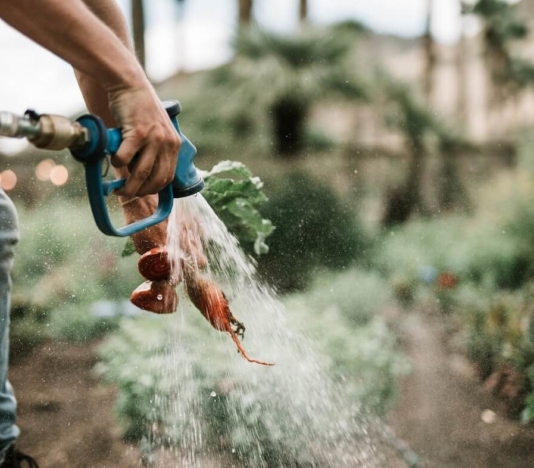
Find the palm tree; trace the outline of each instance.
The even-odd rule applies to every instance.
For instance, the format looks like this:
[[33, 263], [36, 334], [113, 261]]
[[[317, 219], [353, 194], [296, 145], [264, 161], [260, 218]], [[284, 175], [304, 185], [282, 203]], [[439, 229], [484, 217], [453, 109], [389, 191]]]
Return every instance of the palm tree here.
[[241, 27], [245, 26], [245, 27], [250, 25], [252, 21], [253, 0], [239, 0], [238, 11], [239, 26]]
[[139, 61], [144, 70], [146, 65], [146, 58], [145, 39], [144, 35], [145, 31], [145, 17], [143, 0], [132, 0], [131, 7], [132, 25], [134, 44], [135, 50]]
[[394, 124], [405, 137], [406, 147], [411, 154], [407, 177], [403, 183], [392, 191], [388, 196], [383, 224], [387, 226], [406, 222], [414, 212], [425, 212], [422, 194], [422, 184], [427, 152], [425, 143], [427, 135], [431, 132], [435, 133], [440, 130], [438, 124], [425, 105], [420, 102], [407, 87], [386, 79], [382, 86], [386, 93], [386, 101], [383, 105], [389, 113], [385, 118]]
[[300, 0], [299, 7], [299, 17], [301, 24], [306, 23], [308, 18], [308, 0]]
[[469, 112], [467, 88], [468, 64], [468, 46], [466, 38], [463, 16], [460, 16], [460, 37], [459, 37], [456, 49], [457, 86], [457, 114], [461, 121], [468, 124], [469, 120]]
[[345, 98], [362, 99], [365, 94], [360, 82], [344, 64], [345, 58], [353, 43], [353, 35], [347, 40], [346, 34], [335, 34], [313, 31], [305, 31], [299, 35], [290, 37], [279, 36], [256, 30], [249, 30], [240, 32], [235, 43], [236, 57], [233, 63], [219, 69], [212, 74], [212, 85], [221, 93], [221, 87], [236, 97], [234, 101], [228, 103], [229, 111], [242, 120], [255, 115], [263, 115], [266, 122], [272, 128], [275, 152], [281, 155], [295, 155], [303, 148], [306, 122], [313, 104], [326, 98], [339, 96]]
[[426, 68], [425, 66], [424, 90], [428, 105], [432, 103], [433, 91], [436, 63], [437, 59], [436, 54], [435, 45], [432, 33], [432, 24], [434, 4], [434, 0], [427, 0], [426, 29], [425, 33], [423, 37], [424, 45]]
[[464, 13], [477, 15], [484, 22], [483, 37], [485, 62], [493, 83], [492, 95], [490, 101], [493, 107], [500, 106], [505, 99], [516, 94], [527, 86], [532, 86], [534, 82], [534, 64], [518, 56], [513, 52], [513, 43], [526, 39], [529, 33], [529, 24], [524, 18], [520, 16], [512, 3], [507, 0], [479, 0], [473, 5], [465, 2], [463, 6]]
[[441, 158], [441, 168], [438, 182], [435, 186], [440, 207], [447, 211], [455, 205], [468, 205], [467, 193], [463, 187], [454, 159], [455, 155], [469, 146], [462, 137], [437, 120], [425, 104], [419, 101], [407, 87], [386, 79], [382, 84], [386, 97], [386, 102], [381, 104], [387, 111], [386, 120], [394, 124], [403, 135], [405, 139], [405, 146], [411, 154], [407, 177], [401, 185], [390, 192], [387, 201], [383, 224], [389, 226], [405, 222], [415, 213], [426, 214], [428, 211], [423, 198], [423, 180], [428, 152], [426, 140], [429, 135], [433, 136], [437, 141]]

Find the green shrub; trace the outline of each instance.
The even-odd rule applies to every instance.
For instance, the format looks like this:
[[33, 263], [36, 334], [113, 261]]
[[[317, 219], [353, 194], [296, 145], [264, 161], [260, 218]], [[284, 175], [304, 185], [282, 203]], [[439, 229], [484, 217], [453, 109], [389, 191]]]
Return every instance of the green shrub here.
[[89, 313], [90, 303], [104, 299], [115, 301], [126, 299], [142, 280], [137, 270], [135, 258], [121, 259], [119, 255], [124, 243], [121, 239], [104, 236], [96, 229], [88, 203], [78, 200], [71, 202], [60, 198], [49, 200], [46, 204], [31, 210], [19, 209], [21, 232], [21, 241], [17, 247], [13, 275], [13, 334], [23, 341], [23, 335], [33, 336], [32, 341], [52, 338], [78, 341], [98, 337], [113, 324], [104, 319], [95, 317]]
[[307, 334], [311, 337], [321, 354], [328, 356], [331, 362], [330, 370], [343, 384], [358, 402], [382, 415], [392, 402], [395, 394], [395, 377], [407, 371], [407, 364], [396, 348], [396, 341], [379, 316], [379, 312], [392, 304], [393, 294], [387, 282], [375, 273], [369, 273], [362, 270], [352, 269], [340, 274], [322, 274], [315, 279], [309, 291], [291, 295], [286, 298], [285, 302], [293, 320], [299, 323], [306, 321]]
[[532, 305], [534, 290], [532, 286], [520, 291], [511, 292], [499, 292], [482, 301], [476, 301], [470, 306], [457, 301], [457, 314], [461, 314], [462, 321], [468, 325], [467, 346], [468, 357], [476, 363], [481, 375], [484, 379], [501, 366], [506, 365], [511, 366], [521, 374], [525, 374], [532, 364], [534, 357], [534, 309]]
[[[394, 394], [395, 376], [406, 371], [406, 362], [398, 353], [394, 339], [384, 323], [374, 315], [389, 302], [391, 294], [386, 285], [375, 274], [366, 279], [364, 271], [351, 270], [339, 276], [332, 275], [319, 277], [309, 295], [302, 293], [287, 297], [288, 320], [270, 325], [280, 332], [262, 326], [249, 342], [264, 350], [265, 334], [276, 334], [277, 365], [269, 370], [247, 363], [228, 354], [229, 340], [223, 335], [211, 335], [205, 319], [187, 303], [181, 302], [181, 312], [186, 318], [170, 323], [166, 317], [149, 317], [121, 323], [120, 330], [108, 338], [102, 349], [98, 372], [118, 387], [117, 409], [126, 435], [190, 451], [189, 439], [182, 440], [194, 427], [203, 434], [202, 452], [231, 453], [237, 466], [295, 467], [312, 466], [312, 454], [302, 449], [309, 428], [305, 426], [295, 431], [296, 423], [315, 425], [318, 433], [328, 433], [333, 416], [321, 408], [329, 403], [329, 377], [319, 368], [325, 366], [340, 384], [335, 392], [346, 391], [348, 396], [343, 411], [348, 415], [353, 404], [380, 413], [384, 413]], [[296, 329], [300, 329], [311, 341], [301, 342]], [[314, 356], [326, 356], [325, 362], [317, 363]]]
[[515, 233], [505, 227], [480, 220], [471, 221], [460, 217], [450, 217], [431, 221], [417, 221], [389, 231], [385, 235], [378, 250], [379, 254], [375, 261], [376, 266], [390, 277], [416, 278], [425, 267], [431, 266], [440, 271], [449, 271], [459, 276], [462, 282], [472, 282], [479, 285], [490, 284], [502, 289], [514, 289], [520, 287], [531, 275], [530, 260]]
[[318, 180], [300, 172], [294, 172], [285, 176], [271, 188], [268, 201], [261, 210], [264, 216], [272, 221], [276, 228], [269, 238], [269, 253], [260, 261], [259, 271], [280, 290], [285, 291], [301, 289], [307, 285], [315, 272], [322, 267], [341, 269], [365, 258], [370, 244], [366, 232], [354, 213], [342, 203], [332, 190]]
[[377, 273], [352, 268], [342, 273], [330, 273], [324, 272], [316, 275], [308, 291], [288, 297], [288, 300], [294, 299], [303, 301], [307, 309], [316, 313], [321, 313], [330, 308], [335, 308], [353, 326], [365, 325], [372, 319], [374, 315], [392, 302], [392, 291], [386, 280]]

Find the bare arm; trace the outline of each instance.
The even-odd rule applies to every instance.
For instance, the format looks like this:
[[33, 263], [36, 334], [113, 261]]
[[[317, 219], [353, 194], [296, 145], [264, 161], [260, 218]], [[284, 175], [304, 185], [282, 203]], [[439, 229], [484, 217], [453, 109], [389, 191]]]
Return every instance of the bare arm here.
[[[106, 24], [126, 47], [133, 53], [133, 45], [130, 39], [128, 28], [124, 17], [115, 0], [83, 0], [87, 6], [102, 22]], [[90, 112], [101, 117], [109, 127], [118, 125], [111, 113], [109, 106], [108, 93], [92, 78], [88, 75], [76, 70], [75, 73], [87, 107]], [[125, 219], [128, 224], [148, 216], [153, 213], [157, 204], [157, 196], [149, 195], [139, 199], [130, 199], [126, 197], [121, 197]], [[167, 223], [166, 221], [132, 236], [136, 250], [141, 254], [153, 248], [165, 246]], [[116, 174], [123, 178], [128, 177], [129, 171], [125, 166], [120, 168], [115, 168]]]
[[[24, 34], [70, 63], [79, 73], [82, 81], [86, 79], [94, 81], [94, 85], [89, 84], [87, 91], [97, 86], [107, 94], [111, 114], [104, 115], [108, 121], [112, 119], [123, 128], [123, 143], [112, 161], [114, 165], [120, 167], [128, 165], [136, 153], [140, 154], [124, 188], [119, 193], [126, 196], [140, 196], [159, 191], [172, 180], [176, 164], [180, 140], [161, 106], [154, 90], [148, 81], [130, 48], [126, 36], [122, 40], [80, 0], [0, 0], [0, 17]], [[93, 11], [109, 18], [116, 18], [116, 7], [96, 0], [92, 4]], [[122, 28], [115, 19], [117, 28]]]

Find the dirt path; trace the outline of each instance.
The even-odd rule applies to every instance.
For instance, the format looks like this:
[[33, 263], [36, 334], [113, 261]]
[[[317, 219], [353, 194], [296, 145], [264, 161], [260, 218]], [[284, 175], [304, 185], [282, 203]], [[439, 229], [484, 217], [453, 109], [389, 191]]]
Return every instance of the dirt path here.
[[15, 389], [19, 404], [19, 424], [23, 432], [18, 445], [24, 451], [36, 458], [42, 468], [128, 468], [139, 466], [137, 451], [123, 442], [113, 414], [114, 396], [112, 389], [101, 386], [91, 371], [95, 361], [95, 345], [89, 346], [63, 345], [55, 343], [40, 347], [32, 353], [20, 357], [14, 352], [10, 372], [10, 379]]
[[[534, 428], [522, 426], [504, 415], [502, 404], [485, 391], [467, 363], [459, 356], [451, 356], [444, 345], [442, 327], [438, 319], [414, 313], [403, 322], [402, 333], [406, 341], [407, 350], [412, 359], [413, 370], [411, 375], [401, 382], [399, 399], [396, 410], [392, 412], [390, 423], [397, 436], [407, 441], [425, 462], [425, 467], [434, 468], [529, 468], [534, 466]], [[493, 423], [484, 423], [481, 417], [484, 410], [491, 410], [497, 414]]]

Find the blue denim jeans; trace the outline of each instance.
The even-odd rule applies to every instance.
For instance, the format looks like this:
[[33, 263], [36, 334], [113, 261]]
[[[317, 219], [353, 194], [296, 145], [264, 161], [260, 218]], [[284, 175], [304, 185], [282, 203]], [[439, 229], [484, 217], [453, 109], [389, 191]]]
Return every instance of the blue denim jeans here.
[[12, 388], [7, 378], [9, 358], [9, 333], [10, 311], [10, 294], [11, 286], [10, 271], [13, 264], [14, 248], [19, 238], [17, 217], [14, 205], [0, 187], [0, 462], [2, 462], [8, 448], [14, 443], [20, 432], [16, 424], [16, 402]]

